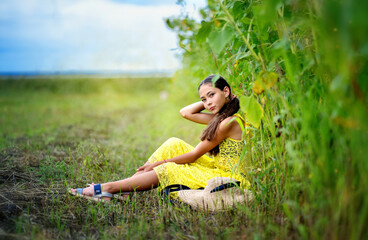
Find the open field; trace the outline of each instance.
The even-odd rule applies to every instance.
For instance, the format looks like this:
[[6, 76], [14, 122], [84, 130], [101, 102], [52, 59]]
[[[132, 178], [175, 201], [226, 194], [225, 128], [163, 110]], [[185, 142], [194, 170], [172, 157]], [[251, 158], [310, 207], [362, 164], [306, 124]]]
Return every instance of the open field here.
[[[329, 109], [319, 102], [300, 96], [301, 106], [287, 105], [281, 96], [269, 92], [265, 116], [259, 129], [253, 128], [247, 138], [246, 152], [243, 161], [247, 161], [249, 179], [256, 194], [256, 200], [249, 206], [239, 205], [232, 211], [213, 213], [195, 211], [183, 204], [172, 204], [162, 199], [156, 190], [134, 194], [126, 201], [110, 205], [99, 204], [70, 196], [67, 192], [68, 187], [82, 187], [89, 183], [118, 180], [131, 175], [142, 165], [158, 146], [170, 137], [178, 137], [193, 145], [197, 144], [203, 127], [182, 119], [179, 113], [180, 108], [198, 100], [195, 83], [187, 83], [174, 78], [79, 79], [57, 77], [37, 79], [0, 79], [0, 238], [11, 239], [106, 239], [114, 238], [185, 239], [341, 239], [349, 235], [351, 239], [360, 239], [367, 234], [364, 229], [367, 214], [366, 181], [362, 174], [366, 166], [365, 155], [366, 129], [364, 124], [359, 132], [354, 126], [327, 125], [330, 121], [314, 109]], [[274, 124], [278, 111], [278, 104], [285, 104], [289, 112], [280, 118], [279, 125]], [[299, 111], [300, 106], [305, 110]]]
[[121, 179], [134, 173], [136, 168], [142, 165], [154, 150], [168, 138], [174, 136], [179, 137], [194, 145], [198, 143], [198, 138], [202, 127], [181, 119], [178, 113], [180, 107], [198, 99], [186, 99], [168, 94], [164, 89], [169, 79], [59, 79], [13, 79], [0, 81], [0, 172], [0, 205], [1, 211], [0, 236], [11, 239], [16, 238], [48, 239], [67, 238], [77, 239], [84, 238], [163, 238], [172, 239], [213, 238], [246, 238], [250, 233], [254, 236], [258, 236], [254, 228], [262, 228], [262, 224], [249, 223], [250, 209], [242, 206], [232, 212], [216, 214], [197, 212], [183, 205], [172, 205], [162, 200], [155, 190], [134, 195], [124, 203], [120, 203], [116, 206], [107, 206], [72, 197], [65, 192], [68, 187], [79, 187], [92, 182], [103, 182]]

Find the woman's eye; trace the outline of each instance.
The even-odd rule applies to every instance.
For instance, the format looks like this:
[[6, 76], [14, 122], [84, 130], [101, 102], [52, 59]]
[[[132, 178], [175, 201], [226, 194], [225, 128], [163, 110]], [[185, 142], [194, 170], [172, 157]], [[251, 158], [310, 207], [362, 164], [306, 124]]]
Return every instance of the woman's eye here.
[[205, 99], [200, 100], [203, 102], [205, 102]]
[[212, 97], [214, 94], [215, 93], [212, 93], [208, 96]]

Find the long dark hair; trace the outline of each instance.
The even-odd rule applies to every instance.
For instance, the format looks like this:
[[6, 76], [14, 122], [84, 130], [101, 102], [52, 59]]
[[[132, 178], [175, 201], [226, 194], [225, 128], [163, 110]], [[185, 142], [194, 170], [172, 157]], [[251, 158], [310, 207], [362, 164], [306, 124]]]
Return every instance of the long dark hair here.
[[[210, 141], [215, 138], [218, 127], [221, 122], [228, 117], [233, 115], [233, 114], [237, 113], [240, 107], [238, 98], [232, 96], [230, 87], [227, 81], [223, 77], [216, 75], [210, 75], [201, 82], [198, 88], [198, 92], [202, 85], [206, 84], [210, 84], [219, 89], [223, 91], [225, 87], [228, 87], [230, 92], [229, 95], [229, 101], [225, 103], [221, 109], [213, 118], [209, 123], [207, 127], [204, 129], [200, 138], [202, 141], [206, 140]], [[208, 152], [215, 157], [219, 152], [219, 145], [216, 146]], [[215, 81], [215, 76], [219, 78]]]

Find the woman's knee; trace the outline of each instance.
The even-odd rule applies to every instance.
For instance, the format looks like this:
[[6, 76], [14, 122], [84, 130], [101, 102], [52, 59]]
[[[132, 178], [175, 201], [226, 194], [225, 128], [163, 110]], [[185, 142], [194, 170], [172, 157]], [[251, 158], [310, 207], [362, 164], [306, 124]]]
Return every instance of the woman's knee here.
[[182, 142], [184, 141], [176, 137], [172, 137], [166, 140], [166, 142], [172, 143], [178, 142]]
[[169, 145], [174, 146], [181, 145], [179, 146], [184, 145], [187, 144], [182, 140], [178, 138], [174, 137], [172, 137], [167, 140], [166, 141], [163, 145]]

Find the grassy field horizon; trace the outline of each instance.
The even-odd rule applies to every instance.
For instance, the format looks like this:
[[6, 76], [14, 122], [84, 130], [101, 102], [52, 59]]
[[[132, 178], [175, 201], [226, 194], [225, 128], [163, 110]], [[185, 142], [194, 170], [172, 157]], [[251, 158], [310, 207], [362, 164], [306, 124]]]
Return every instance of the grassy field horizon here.
[[[244, 223], [247, 218], [247, 209], [242, 209], [241, 214], [231, 211], [223, 216], [223, 213], [208, 214], [195, 211], [184, 205], [171, 205], [162, 200], [155, 190], [135, 195], [117, 206], [108, 206], [79, 199], [68, 195], [66, 191], [68, 187], [82, 187], [88, 183], [118, 180], [131, 175], [144, 163], [157, 147], [170, 137], [179, 137], [193, 145], [199, 143], [199, 136], [203, 126], [182, 119], [178, 110], [185, 105], [197, 100], [187, 96], [173, 95], [169, 89], [171, 79], [166, 78], [138, 79], [58, 79], [52, 78], [29, 80], [24, 79], [0, 81], [0, 169], [1, 173], [0, 196], [1, 217], [0, 224], [0, 236], [7, 238], [55, 239], [74, 238], [169, 238], [173, 239], [213, 237], [228, 238], [235, 232], [241, 237], [246, 231]], [[224, 232], [217, 226], [228, 226]]]
[[[318, 239], [337, 234], [333, 232], [320, 233], [318, 229], [302, 227], [304, 221], [316, 221], [321, 226], [328, 223], [329, 213], [319, 211], [317, 207], [309, 206], [310, 216], [303, 216], [300, 206], [307, 206], [300, 191], [295, 193], [298, 197], [298, 203], [292, 200], [292, 191], [296, 186], [307, 191], [310, 182], [321, 175], [313, 173], [306, 179], [299, 179], [295, 171], [306, 171], [291, 160], [288, 154], [300, 155], [303, 149], [294, 148], [288, 141], [290, 130], [297, 126], [291, 121], [284, 123], [280, 137], [264, 129], [251, 128], [244, 159], [248, 164], [248, 177], [252, 184], [251, 191], [257, 192], [255, 201], [250, 205], [238, 205], [229, 212], [198, 212], [183, 204], [171, 204], [163, 200], [155, 190], [132, 195], [127, 201], [108, 206], [76, 198], [66, 193], [69, 187], [82, 187], [89, 183], [113, 181], [132, 175], [164, 141], [171, 137], [178, 137], [193, 145], [197, 144], [203, 126], [193, 123], [182, 118], [179, 113], [180, 108], [198, 100], [195, 80], [188, 84], [176, 76], [172, 78], [126, 78], [86, 79], [72, 78], [10, 79], [0, 80], [0, 237], [7, 239], [105, 239], [110, 238], [215, 239], [264, 239], [275, 238], [308, 239], [307, 231], [313, 233], [313, 238]], [[364, 213], [355, 228], [361, 229], [357, 236], [363, 233]], [[264, 122], [269, 121], [274, 109], [268, 107]], [[337, 175], [341, 169], [334, 168], [331, 175]], [[314, 185], [322, 187], [318, 181]]]
[[77, 70], [45, 71], [20, 71], [0, 71], [0, 80], [15, 79], [13, 80], [22, 79], [38, 79], [43, 78], [54, 79], [59, 78], [63, 79], [70, 78], [76, 79], [87, 78], [91, 79], [96, 78], [104, 79], [111, 78], [121, 78], [119, 79], [128, 78], [169, 78], [173, 76], [175, 72], [174, 70], [148, 70], [136, 71], [104, 70]]

